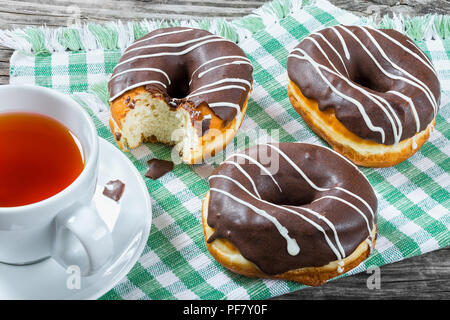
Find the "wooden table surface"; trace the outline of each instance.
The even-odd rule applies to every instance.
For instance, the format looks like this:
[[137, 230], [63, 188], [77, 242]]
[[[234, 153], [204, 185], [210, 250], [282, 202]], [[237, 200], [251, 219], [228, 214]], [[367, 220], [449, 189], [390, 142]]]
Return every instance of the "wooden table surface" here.
[[[0, 29], [44, 25], [57, 27], [67, 25], [67, 21], [75, 16], [83, 21], [105, 22], [110, 20], [121, 19], [125, 21], [143, 18], [186, 19], [195, 18], [213, 18], [218, 17], [231, 19], [246, 15], [266, 2], [265, 0], [161, 0], [157, 1], [147, 0], [0, 0]], [[380, 288], [369, 290], [367, 284], [370, 274], [364, 273], [331, 281], [321, 287], [304, 289], [296, 292], [280, 296], [273, 299], [450, 299], [450, 247], [381, 267], [380, 271], [381, 279]], [[395, 12], [410, 15], [421, 15], [431, 13], [450, 14], [450, 4], [449, 0], [374, 0], [370, 1], [354, 0], [330, 0], [333, 4], [359, 15], [366, 16], [376, 12], [382, 14]], [[0, 84], [8, 83], [9, 61], [12, 51], [6, 48], [0, 47]]]

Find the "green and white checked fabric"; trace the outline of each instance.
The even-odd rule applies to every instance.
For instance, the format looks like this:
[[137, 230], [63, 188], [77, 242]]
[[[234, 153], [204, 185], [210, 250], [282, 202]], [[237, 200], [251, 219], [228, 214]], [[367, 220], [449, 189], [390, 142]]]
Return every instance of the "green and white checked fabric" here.
[[[293, 282], [246, 278], [227, 271], [210, 256], [205, 246], [201, 222], [201, 202], [208, 189], [207, 176], [213, 166], [209, 164], [191, 166], [179, 163], [171, 173], [155, 181], [144, 178], [153, 200], [153, 223], [147, 245], [140, 259], [128, 275], [102, 299], [263, 299], [297, 290], [304, 286]], [[378, 220], [379, 233], [376, 246], [371, 256], [348, 274], [361, 272], [372, 266], [380, 266], [450, 245], [450, 142], [450, 38], [439, 38], [416, 42], [432, 60], [441, 82], [442, 90], [442, 101], [435, 128], [429, 140], [413, 157], [394, 167], [379, 169], [361, 168], [378, 194], [379, 203]], [[359, 18], [330, 4], [324, 0], [318, 0], [306, 6], [290, 6], [290, 11], [274, 15], [259, 12], [266, 26], [238, 42], [254, 66], [254, 87], [243, 124], [235, 139], [227, 148], [226, 152], [244, 148], [265, 138], [288, 142], [300, 141], [325, 145], [305, 124], [290, 104], [287, 93], [286, 63], [289, 52], [308, 34], [326, 26], [341, 24], [364, 24]], [[72, 95], [89, 110], [96, 123], [99, 135], [114, 143], [107, 125], [108, 111], [101, 107], [97, 97], [86, 92], [99, 82], [107, 80], [122, 53], [119, 49], [99, 49], [87, 51], [71, 51], [40, 55], [27, 55], [16, 51], [11, 59], [10, 81], [13, 85], [26, 83], [50, 87]], [[156, 144], [146, 144], [126, 154], [143, 176], [146, 171], [146, 161], [151, 158], [170, 159], [171, 148]], [[219, 154], [212, 161], [222, 159], [224, 154]]]

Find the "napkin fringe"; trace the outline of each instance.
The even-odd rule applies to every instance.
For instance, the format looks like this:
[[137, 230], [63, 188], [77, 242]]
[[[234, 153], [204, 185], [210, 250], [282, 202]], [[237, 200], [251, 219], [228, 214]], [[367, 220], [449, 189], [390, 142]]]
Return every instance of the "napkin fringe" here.
[[111, 50], [124, 50], [137, 39], [158, 28], [178, 26], [189, 27], [204, 29], [238, 43], [249, 37], [253, 34], [288, 16], [301, 10], [306, 6], [313, 5], [316, 0], [274, 0], [257, 9], [253, 13], [242, 18], [230, 21], [223, 19], [197, 20], [152, 20], [146, 19], [139, 21], [128, 22], [116, 21], [103, 24], [88, 23], [59, 28], [50, 28], [46, 26], [9, 30], [0, 30], [0, 44], [29, 55], [51, 54], [57, 52], [64, 52], [91, 51], [100, 49]]
[[[91, 51], [100, 49], [109, 50], [124, 50], [137, 39], [158, 28], [176, 26], [191, 27], [204, 29], [238, 43], [246, 39], [255, 33], [277, 23], [289, 15], [294, 15], [302, 11], [306, 6], [310, 6], [319, 0], [274, 0], [257, 9], [251, 14], [239, 19], [229, 21], [222, 19], [200, 20], [152, 20], [146, 19], [139, 21], [128, 22], [116, 21], [104, 24], [90, 23], [59, 28], [50, 28], [46, 26], [7, 30], [0, 30], [0, 44], [29, 55], [51, 54], [57, 52], [64, 52]], [[394, 13], [392, 17], [386, 15], [381, 18], [377, 16], [362, 19], [362, 22], [380, 28], [390, 28], [406, 34], [416, 41], [450, 38], [450, 15], [429, 14], [424, 16], [410, 17]]]
[[[115, 21], [104, 24], [90, 23], [59, 28], [50, 28], [46, 26], [38, 27], [30, 27], [22, 29], [0, 30], [0, 44], [29, 55], [51, 54], [57, 52], [64, 52], [91, 51], [100, 49], [109, 50], [119, 49], [123, 50], [137, 39], [158, 28], [174, 26], [192, 27], [204, 29], [238, 43], [246, 39], [255, 33], [266, 28], [291, 14], [295, 14], [303, 10], [306, 6], [310, 6], [319, 0], [274, 0], [257, 9], [253, 13], [242, 18], [230, 21], [222, 19], [200, 20], [145, 20], [129, 22]], [[386, 15], [381, 18], [377, 16], [361, 19], [365, 23], [380, 28], [390, 28], [406, 34], [416, 41], [450, 38], [450, 15], [429, 14], [424, 16], [410, 17], [394, 13], [392, 17]]]
[[107, 112], [109, 116], [109, 107], [110, 105], [109, 100], [108, 81], [101, 81], [91, 86], [87, 92], [76, 92], [72, 94], [72, 98], [82, 105], [86, 108], [90, 109], [92, 113], [98, 117], [102, 117], [99, 115], [105, 112]]

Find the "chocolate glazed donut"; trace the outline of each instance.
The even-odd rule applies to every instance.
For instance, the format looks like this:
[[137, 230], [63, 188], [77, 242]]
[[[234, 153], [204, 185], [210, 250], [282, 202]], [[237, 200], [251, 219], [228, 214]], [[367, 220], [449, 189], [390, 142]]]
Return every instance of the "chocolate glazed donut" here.
[[136, 41], [126, 50], [115, 68], [109, 83], [111, 110], [110, 126], [119, 146], [125, 150], [137, 147], [144, 141], [160, 142], [175, 146], [183, 160], [188, 163], [196, 163], [221, 150], [231, 140], [241, 124], [244, 117], [250, 92], [252, 88], [252, 66], [250, 61], [236, 44], [224, 38], [199, 29], [180, 27], [157, 29]]
[[[241, 153], [234, 154], [218, 167], [210, 178], [210, 190], [203, 203], [203, 225], [208, 249], [219, 262], [232, 271], [249, 276], [294, 280], [310, 285], [320, 285], [329, 279], [353, 268], [368, 256], [375, 243], [377, 215], [377, 198], [367, 179], [352, 163], [332, 150], [320, 146], [302, 143], [260, 144]], [[267, 159], [279, 164], [277, 172], [271, 172]]]
[[427, 56], [406, 36], [394, 30], [380, 30], [369, 27], [339, 25], [323, 29], [306, 37], [290, 54], [287, 64], [288, 75], [290, 80], [289, 93], [292, 104], [312, 129], [332, 145], [334, 149], [358, 164], [368, 166], [389, 166], [397, 164], [415, 153], [427, 139], [434, 124], [440, 101], [440, 85], [436, 72]]

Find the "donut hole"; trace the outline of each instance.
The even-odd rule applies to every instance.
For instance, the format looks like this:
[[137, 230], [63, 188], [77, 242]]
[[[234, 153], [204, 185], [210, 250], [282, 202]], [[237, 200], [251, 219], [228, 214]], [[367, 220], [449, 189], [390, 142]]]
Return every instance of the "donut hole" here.
[[180, 67], [179, 72], [178, 72], [174, 75], [172, 79], [171, 84], [167, 89], [167, 93], [171, 98], [178, 99], [182, 99], [189, 95], [190, 91], [189, 83], [190, 81], [188, 69], [184, 67]]
[[316, 197], [314, 193], [308, 192], [291, 192], [284, 190], [283, 191], [283, 195], [269, 201], [269, 199], [263, 199], [270, 202], [276, 205], [287, 206], [303, 206], [307, 205], [311, 203], [315, 200]]
[[[273, 192], [277, 190], [272, 188], [266, 190], [265, 188], [261, 188], [263, 184], [259, 184], [260, 194], [262, 199], [266, 201], [270, 202], [276, 205], [289, 206], [302, 206], [310, 204], [314, 200], [316, 199], [316, 192], [310, 186], [306, 184], [304, 180], [300, 178], [293, 176], [280, 178], [278, 176], [276, 180], [283, 181], [283, 185], [280, 185], [282, 192]], [[270, 186], [270, 185], [267, 180], [267, 185]]]
[[[317, 190], [313, 189], [298, 173], [289, 166], [282, 166], [283, 169], [273, 173], [273, 178], [264, 172], [260, 172], [258, 168], [253, 164], [249, 164], [247, 165], [240, 163], [244, 169], [252, 178], [255, 186], [261, 199], [276, 205], [287, 206], [303, 206], [309, 204], [317, 198]], [[231, 171], [222, 174], [229, 175], [237, 174], [238, 177], [243, 177], [234, 165], [230, 165], [227, 169]], [[245, 186], [249, 191], [254, 190], [253, 185], [248, 180], [245, 180]], [[278, 187], [274, 182], [274, 180], [278, 182]], [[270, 171], [275, 168], [270, 168], [269, 171]]]
[[388, 86], [382, 81], [374, 75], [372, 74], [366, 74], [362, 72], [355, 74], [350, 80], [356, 84], [358, 84], [358, 85], [376, 92], [386, 92], [390, 90], [390, 87]]
[[[249, 157], [257, 160], [267, 171], [262, 171], [259, 167], [245, 158], [236, 157], [235, 161], [241, 165], [252, 178], [255, 186], [261, 199], [276, 205], [287, 206], [303, 206], [311, 203], [318, 198], [320, 191], [312, 187], [308, 181], [274, 149], [250, 148], [248, 152]], [[306, 150], [301, 164], [315, 172], [314, 177], [314, 181], [317, 185], [325, 188], [329, 188], [335, 186], [339, 183], [334, 176], [328, 174], [327, 170], [317, 169], [317, 164], [320, 160], [320, 156], [317, 152]], [[232, 170], [228, 173], [235, 172], [240, 176], [242, 175], [235, 166], [230, 165], [228, 170]], [[249, 181], [245, 186], [250, 190], [254, 190], [252, 185]], [[272, 173], [269, 176], [268, 172]]]

